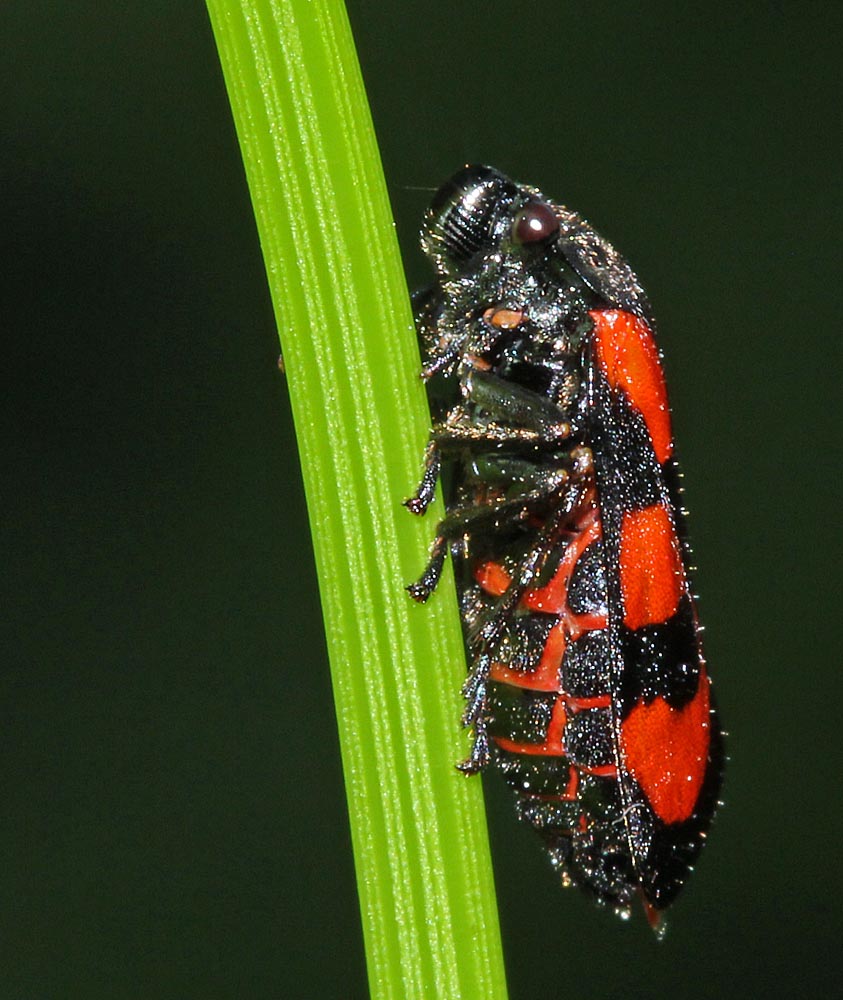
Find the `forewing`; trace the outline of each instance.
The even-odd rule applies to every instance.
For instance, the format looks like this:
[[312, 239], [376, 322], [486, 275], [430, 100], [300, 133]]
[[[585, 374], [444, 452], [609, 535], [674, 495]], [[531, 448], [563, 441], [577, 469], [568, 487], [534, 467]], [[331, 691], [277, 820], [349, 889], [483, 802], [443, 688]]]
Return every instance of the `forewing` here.
[[649, 903], [661, 909], [673, 899], [702, 844], [702, 834], [713, 811], [719, 786], [720, 754], [683, 544], [678, 530], [672, 432], [660, 360], [650, 326], [638, 313], [612, 309], [591, 311], [593, 325], [587, 353], [589, 438], [594, 455], [598, 505], [603, 526], [607, 578], [614, 736], [631, 854]]

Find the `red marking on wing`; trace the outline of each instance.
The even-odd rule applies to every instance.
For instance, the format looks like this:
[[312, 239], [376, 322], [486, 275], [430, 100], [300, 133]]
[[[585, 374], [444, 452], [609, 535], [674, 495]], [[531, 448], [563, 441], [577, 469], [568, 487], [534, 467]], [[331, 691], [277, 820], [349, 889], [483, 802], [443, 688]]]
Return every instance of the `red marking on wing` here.
[[709, 681], [703, 668], [700, 673], [698, 689], [693, 699], [681, 709], [672, 708], [660, 695], [649, 704], [640, 699], [621, 726], [621, 744], [624, 766], [639, 783], [656, 815], [666, 824], [688, 820], [692, 814], [704, 781], [710, 742], [710, 708]]
[[657, 504], [643, 509], [624, 513], [621, 526], [619, 568], [624, 611], [624, 623], [632, 630], [646, 625], [665, 622], [675, 613], [684, 587], [684, 574], [680, 546], [670, 514], [665, 505]]
[[610, 386], [623, 391], [631, 403], [642, 415], [647, 426], [658, 462], [662, 465], [672, 454], [672, 433], [665, 381], [657, 349], [649, 327], [642, 319], [630, 313], [618, 310], [596, 310], [589, 313], [595, 324], [593, 339], [597, 362]]

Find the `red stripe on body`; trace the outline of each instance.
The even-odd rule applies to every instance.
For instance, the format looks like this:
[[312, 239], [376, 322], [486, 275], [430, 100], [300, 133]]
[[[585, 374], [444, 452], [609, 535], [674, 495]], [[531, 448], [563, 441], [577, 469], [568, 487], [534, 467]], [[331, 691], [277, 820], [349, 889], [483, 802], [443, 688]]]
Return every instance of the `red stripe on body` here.
[[642, 414], [648, 429], [659, 464], [663, 464], [673, 452], [672, 434], [666, 387], [658, 351], [647, 323], [633, 314], [618, 310], [595, 310], [588, 313], [594, 323], [593, 340], [597, 362], [610, 386], [623, 391], [632, 405]]
[[551, 579], [545, 586], [527, 591], [522, 599], [522, 605], [530, 610], [559, 615], [570, 614], [568, 610], [568, 591], [571, 577], [578, 561], [589, 545], [600, 539], [602, 532], [601, 525], [595, 508], [581, 524], [581, 529], [568, 545], [556, 571]]
[[608, 693], [605, 694], [586, 697], [576, 697], [566, 694], [566, 703], [569, 714], [576, 714], [577, 712], [596, 708], [607, 708], [611, 707], [611, 695]]
[[665, 622], [675, 613], [685, 585], [680, 545], [670, 513], [665, 505], [657, 504], [640, 510], [625, 512], [621, 524], [619, 569], [624, 612], [624, 623], [631, 629]]
[[550, 692], [559, 692], [559, 670], [567, 647], [566, 622], [563, 620], [553, 626], [547, 637], [539, 663], [534, 670], [529, 672], [514, 670], [500, 663], [493, 663], [489, 674], [492, 681], [504, 683], [523, 689]]
[[[545, 642], [540, 661], [533, 671], [527, 672], [511, 669], [500, 663], [493, 663], [490, 672], [490, 680], [511, 685], [524, 689], [551, 692], [559, 691], [559, 670], [566, 648], [565, 621], [560, 621], [551, 629]], [[475, 580], [484, 591], [498, 598], [506, 591], [511, 581], [510, 575], [500, 564], [490, 561], [478, 565], [474, 571]]]
[[[568, 642], [577, 640], [587, 631], [603, 629], [607, 626], [607, 615], [594, 613], [572, 614], [568, 604], [568, 592], [571, 578], [579, 560], [587, 548], [602, 537], [602, 528], [596, 508], [592, 507], [578, 525], [579, 530], [566, 547], [554, 575], [544, 586], [528, 590], [521, 599], [520, 606], [531, 611], [555, 615], [558, 619], [549, 632], [536, 669], [529, 671], [516, 671], [496, 662], [490, 669], [490, 680], [522, 689], [560, 693], [555, 701], [544, 740], [540, 743], [521, 742], [503, 737], [493, 737], [497, 747], [505, 752], [530, 756], [565, 757], [564, 734], [569, 715], [583, 710], [610, 707], [612, 697], [607, 693], [591, 697], [575, 698], [560, 689], [560, 670]], [[512, 583], [511, 575], [499, 562], [487, 561], [475, 567], [474, 578], [483, 591], [495, 597], [501, 597]], [[578, 765], [571, 769], [568, 785], [562, 799], [576, 799], [580, 771], [601, 777], [617, 777], [617, 767], [613, 764], [591, 768]]]
[[564, 730], [567, 723], [567, 715], [563, 699], [560, 695], [554, 704], [550, 720], [543, 743], [524, 743], [500, 737], [494, 737], [494, 741], [498, 747], [508, 752], [529, 755], [554, 756], [565, 756], [566, 752], [564, 747], [563, 738]]
[[641, 698], [621, 725], [621, 748], [624, 766], [639, 783], [656, 815], [665, 823], [683, 822], [691, 817], [704, 781], [710, 744], [710, 706], [709, 683], [705, 670], [701, 669], [697, 692], [692, 700], [681, 709], [674, 709], [659, 695], [649, 705]]
[[[592, 509], [581, 525], [581, 529], [570, 541], [551, 580], [543, 587], [527, 591], [521, 599], [521, 607], [558, 616], [559, 620], [550, 630], [539, 662], [534, 670], [528, 672], [513, 670], [500, 663], [493, 664], [490, 673], [491, 680], [512, 685], [526, 690], [559, 691], [559, 672], [568, 642], [577, 640], [587, 631], [603, 629], [607, 623], [606, 615], [597, 614], [571, 614], [567, 603], [568, 587], [577, 562], [589, 545], [601, 538], [602, 530], [596, 510]], [[477, 566], [474, 572], [475, 580], [486, 593], [496, 597], [502, 596], [511, 583], [511, 576], [503, 566], [493, 561], [488, 561]]]

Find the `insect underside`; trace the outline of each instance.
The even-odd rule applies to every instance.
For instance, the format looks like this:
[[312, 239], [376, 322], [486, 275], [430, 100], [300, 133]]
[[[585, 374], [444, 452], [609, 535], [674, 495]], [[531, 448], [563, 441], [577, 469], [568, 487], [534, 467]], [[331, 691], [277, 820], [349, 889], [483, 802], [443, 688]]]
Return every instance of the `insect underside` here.
[[433, 285], [415, 300], [434, 421], [419, 489], [406, 504], [415, 515], [424, 513], [444, 471], [447, 513], [437, 528], [427, 568], [408, 592], [422, 602], [434, 591], [449, 552], [454, 564], [469, 662], [463, 722], [474, 730], [473, 750], [459, 768], [469, 774], [493, 764], [515, 791], [519, 818], [539, 832], [564, 883], [575, 884], [624, 915], [639, 896], [654, 927], [680, 890], [702, 846], [716, 806], [723, 757], [688, 572], [688, 559], [667, 399], [649, 304], [630, 267], [582, 218], [488, 167], [466, 167], [439, 190], [426, 217], [421, 242], [437, 273]]

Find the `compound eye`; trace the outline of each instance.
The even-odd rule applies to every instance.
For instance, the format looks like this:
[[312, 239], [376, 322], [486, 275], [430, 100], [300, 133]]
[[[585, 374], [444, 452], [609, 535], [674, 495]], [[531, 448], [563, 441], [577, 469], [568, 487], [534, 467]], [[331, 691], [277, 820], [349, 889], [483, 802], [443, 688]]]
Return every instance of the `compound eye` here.
[[513, 221], [512, 230], [512, 237], [515, 243], [521, 245], [534, 245], [547, 242], [556, 235], [560, 228], [559, 220], [550, 206], [544, 202], [532, 201], [520, 210]]

